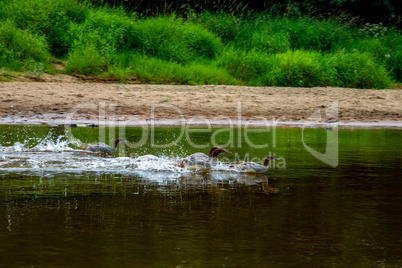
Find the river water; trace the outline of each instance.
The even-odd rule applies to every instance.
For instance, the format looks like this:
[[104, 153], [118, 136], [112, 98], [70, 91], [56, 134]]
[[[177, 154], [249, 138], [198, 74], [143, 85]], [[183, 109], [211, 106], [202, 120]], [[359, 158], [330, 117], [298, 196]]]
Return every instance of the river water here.
[[[402, 129], [343, 129], [307, 128], [250, 129], [246, 131], [241, 129], [163, 128], [146, 129], [136, 128], [67, 128], [61, 127], [2, 125], [0, 143], [0, 267], [266, 267], [402, 267]], [[233, 153], [220, 158], [220, 163], [210, 170], [188, 170], [173, 166], [184, 157], [194, 152], [206, 152], [212, 144], [222, 145]], [[229, 166], [241, 160], [260, 162], [268, 154], [278, 157], [266, 174], [260, 175], [239, 173]], [[123, 137], [130, 142], [120, 145], [114, 157], [104, 157], [77, 149], [78, 145], [101, 141], [109, 144], [117, 137]]]

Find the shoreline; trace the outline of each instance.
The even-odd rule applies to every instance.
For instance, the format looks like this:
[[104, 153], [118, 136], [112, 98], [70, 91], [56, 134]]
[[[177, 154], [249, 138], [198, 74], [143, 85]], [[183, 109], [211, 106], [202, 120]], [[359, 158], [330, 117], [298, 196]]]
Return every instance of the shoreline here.
[[305, 126], [316, 127], [325, 127], [333, 125], [344, 128], [348, 127], [355, 128], [402, 128], [402, 90], [384, 89], [380, 90], [320, 87], [308, 88], [257, 87], [214, 85], [188, 86], [180, 85], [118, 84], [70, 82], [54, 82], [8, 82], [0, 83], [0, 124], [27, 125], [33, 124], [64, 125], [74, 124], [79, 125], [140, 126], [204, 126], [219, 127], [223, 126], [242, 127], [301, 127]]
[[9, 116], [0, 118], [0, 125], [44, 125], [51, 126], [84, 127], [171, 127], [206, 127], [217, 128], [221, 127], [240, 128], [326, 128], [359, 129], [370, 128], [375, 129], [379, 128], [386, 129], [402, 129], [402, 121], [388, 121], [366, 122], [359, 121], [349, 122], [340, 121], [336, 122], [324, 122], [302, 121], [284, 121], [268, 120], [264, 121], [250, 120], [239, 120], [227, 118], [229, 120], [185, 120], [176, 119], [154, 120], [150, 119], [128, 120], [116, 120], [78, 119], [56, 119], [50, 114], [42, 114], [43, 118], [32, 118], [28, 119], [24, 117], [15, 117]]

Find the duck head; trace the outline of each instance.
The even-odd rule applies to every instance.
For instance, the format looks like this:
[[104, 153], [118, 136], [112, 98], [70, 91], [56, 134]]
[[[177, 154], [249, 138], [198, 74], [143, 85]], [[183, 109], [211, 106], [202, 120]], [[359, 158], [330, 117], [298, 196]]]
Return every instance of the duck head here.
[[208, 156], [212, 157], [213, 150], [214, 151], [217, 149], [222, 147], [220, 147], [214, 146], [210, 148], [208, 154]]
[[113, 144], [113, 147], [117, 147], [119, 143], [124, 142], [129, 142], [121, 138], [117, 138], [117, 140], [116, 138]]
[[[209, 156], [213, 158], [219, 158], [217, 157], [221, 154], [228, 154], [232, 153], [227, 150], [221, 147], [215, 147], [215, 149], [209, 152]], [[211, 150], [213, 148], [212, 146]]]
[[267, 166], [268, 166], [269, 162], [273, 160], [280, 160], [272, 156], [268, 156], [264, 158], [264, 164], [262, 165]]

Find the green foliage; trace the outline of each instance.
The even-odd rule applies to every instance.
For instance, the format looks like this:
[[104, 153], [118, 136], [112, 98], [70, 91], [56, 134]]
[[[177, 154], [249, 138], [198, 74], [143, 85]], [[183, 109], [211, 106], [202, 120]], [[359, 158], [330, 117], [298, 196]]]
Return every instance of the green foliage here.
[[127, 32], [126, 39], [126, 48], [135, 50], [140, 53], [166, 60], [181, 63], [187, 63], [199, 58], [208, 58], [213, 59], [222, 50], [223, 46], [220, 40], [213, 34], [201, 26], [184, 22], [183, 20], [179, 19], [174, 16], [167, 17], [149, 18], [140, 21]]
[[90, 10], [89, 6], [70, 0], [16, 0], [12, 1], [0, 1], [0, 20], [8, 19], [13, 21], [19, 29], [26, 29], [35, 34], [40, 35], [45, 37], [49, 44], [50, 50], [55, 57], [62, 57], [66, 55], [71, 45], [71, 41], [68, 35], [68, 28], [70, 22], [82, 23], [87, 16]]
[[285, 52], [290, 49], [290, 43], [289, 38], [287, 33], [268, 33], [263, 31], [261, 32], [254, 32], [250, 39], [250, 43], [247, 47], [253, 47], [259, 50], [268, 54], [272, 54]]
[[302, 15], [303, 5], [293, 2], [287, 6], [277, 5], [278, 10], [285, 8], [285, 12], [278, 15], [241, 12], [236, 13], [208, 12], [197, 13], [187, 8], [187, 20], [174, 15], [151, 17], [140, 17], [135, 13], [127, 13], [123, 8], [95, 7], [84, 1], [62, 0], [18, 0], [10, 1], [0, 0], [0, 67], [12, 70], [23, 70], [35, 75], [48, 71], [49, 62], [52, 57], [67, 60], [67, 73], [94, 75], [125, 82], [136, 76], [144, 82], [187, 84], [235, 84], [259, 86], [334, 86], [368, 88], [386, 88], [389, 83], [402, 80], [402, 38], [399, 30], [379, 24], [365, 24], [360, 29], [351, 23], [339, 23], [345, 19], [316, 19]]
[[118, 49], [123, 47], [125, 43], [124, 38], [127, 32], [133, 24], [134, 16], [129, 17], [120, 9], [111, 10], [110, 8], [102, 8], [104, 9], [93, 10], [89, 13], [87, 19], [82, 24], [74, 23], [70, 23], [68, 34], [71, 41], [71, 48], [68, 54], [68, 59], [67, 72], [71, 73], [98, 74], [108, 70], [112, 63], [117, 53]]
[[48, 52], [48, 46], [44, 37], [38, 36], [31, 33], [27, 30], [21, 30], [16, 27], [13, 22], [8, 20], [0, 23], [0, 66], [13, 70], [26, 70], [34, 68], [43, 68], [44, 65], [47, 65], [50, 59], [50, 55]]
[[390, 70], [392, 75], [394, 79], [400, 82], [402, 81], [402, 36], [398, 30], [394, 29], [390, 29], [386, 36], [382, 37], [382, 41], [387, 48], [387, 53], [382, 55], [377, 56], [385, 60], [384, 64], [388, 70]]
[[381, 23], [377, 24], [374, 24], [366, 23], [360, 30], [362, 33], [368, 37], [372, 37], [377, 38], [383, 36], [387, 33], [388, 29]]
[[241, 30], [236, 37], [232, 43], [234, 47], [239, 49], [246, 50], [254, 49], [268, 54], [272, 54], [285, 52], [291, 48], [290, 38], [288, 32], [280, 30], [276, 30], [275, 27], [276, 20], [266, 15], [261, 15], [256, 17], [244, 19], [242, 25]]
[[333, 47], [337, 48], [351, 38], [351, 34], [345, 25], [342, 25], [334, 20], [318, 20], [309, 18], [287, 19], [286, 18], [277, 20], [274, 27], [278, 30], [285, 29], [289, 37], [292, 49], [316, 50], [321, 51], [330, 51]]
[[92, 10], [88, 14], [85, 21], [81, 23], [70, 23], [68, 31], [69, 38], [72, 43], [72, 47], [78, 47], [89, 42], [94, 43], [99, 50], [114, 50], [125, 46], [125, 37], [133, 25], [136, 18], [135, 14], [129, 17], [122, 9], [101, 8], [99, 9]]
[[401, 48], [398, 50], [393, 51], [388, 54], [384, 55], [385, 59], [385, 64], [388, 70], [389, 69], [390, 70], [395, 80], [400, 81], [402, 81], [402, 48]]
[[333, 67], [336, 71], [336, 85], [342, 87], [363, 88], [370, 89], [368, 88], [380, 89], [387, 88], [391, 81], [387, 71], [382, 65], [377, 64], [369, 54], [360, 52], [346, 53], [342, 51], [331, 56], [333, 59]]
[[242, 80], [245, 84], [256, 86], [283, 86], [302, 87], [325, 86], [334, 86], [364, 88], [386, 88], [391, 81], [387, 71], [382, 65], [377, 64], [369, 54], [356, 52], [352, 53], [341, 52], [324, 56], [317, 52], [300, 50], [290, 51], [269, 56], [263, 53], [253, 50], [248, 52], [232, 50], [228, 50], [222, 56], [220, 60], [221, 66], [228, 70], [231, 75]]
[[188, 20], [194, 23], [198, 23], [202, 25], [210, 31], [221, 38], [224, 43], [227, 44], [234, 41], [240, 33], [244, 27], [245, 20], [235, 16], [236, 15], [220, 12], [213, 14], [207, 11], [206, 12], [198, 14], [191, 13]]
[[289, 48], [296, 49], [301, 49], [327, 51], [340, 46], [351, 38], [352, 33], [346, 24], [342, 24], [334, 20], [319, 20], [302, 17], [298, 18], [278, 17], [274, 17], [265, 14], [250, 16], [242, 19], [231, 14], [225, 14], [219, 13], [213, 15], [207, 12], [203, 14], [200, 14], [197, 18], [191, 17], [191, 21], [199, 23], [217, 35], [221, 37], [224, 43], [232, 45], [235, 47], [244, 49], [253, 48], [270, 53], [286, 52]]
[[397, 82], [402, 80], [402, 36], [399, 31], [394, 29], [390, 29], [386, 31], [382, 31], [386, 34], [377, 35], [366, 37], [365, 33], [363, 38], [351, 40], [346, 44], [344, 46], [343, 50], [347, 50], [352, 52], [357, 50], [358, 51], [363, 52], [372, 56], [378, 64], [384, 65], [389, 72], [390, 70], [390, 74]]
[[400, 0], [298, 0], [266, 0], [260, 1], [238, 0], [157, 0], [150, 1], [138, 0], [86, 0], [96, 5], [101, 6], [107, 4], [114, 6], [124, 5], [127, 10], [138, 12], [144, 16], [154, 16], [158, 14], [168, 14], [175, 13], [184, 16], [191, 16], [192, 13], [217, 12], [223, 12], [240, 16], [244, 16], [244, 14], [267, 12], [284, 17], [299, 17], [314, 14], [319, 14], [319, 16], [330, 17], [334, 15], [344, 14], [348, 14], [352, 17], [372, 23], [395, 23], [401, 25], [402, 12], [401, 7]]
[[107, 70], [110, 63], [110, 58], [109, 60], [110, 55], [106, 55], [99, 50], [94, 43], [89, 42], [89, 43], [82, 44], [71, 51], [68, 58], [68, 63], [66, 71], [71, 74], [75, 73], [89, 75], [93, 74], [97, 75]]
[[322, 68], [321, 61], [321, 56], [318, 52], [298, 51], [289, 51], [285, 53], [274, 55], [275, 67], [270, 75], [274, 77], [275, 84], [282, 86], [303, 87], [321, 86], [325, 85], [324, 81], [328, 74], [326, 69]]
[[143, 56], [139, 54], [134, 54], [127, 52], [120, 54], [117, 58], [117, 63], [120, 69], [125, 69], [126, 76], [137, 76], [142, 82], [157, 83], [190, 84], [237, 84], [240, 83], [225, 71], [225, 70], [215, 66], [213, 62], [195, 62], [184, 65], [174, 62], [170, 62], [159, 58]]
[[239, 79], [246, 82], [254, 81], [258, 80], [258, 78], [267, 73], [272, 65], [271, 58], [267, 55], [263, 53], [255, 50], [246, 51], [242, 50], [229, 49], [224, 52], [219, 60], [220, 65], [227, 70], [230, 74]]

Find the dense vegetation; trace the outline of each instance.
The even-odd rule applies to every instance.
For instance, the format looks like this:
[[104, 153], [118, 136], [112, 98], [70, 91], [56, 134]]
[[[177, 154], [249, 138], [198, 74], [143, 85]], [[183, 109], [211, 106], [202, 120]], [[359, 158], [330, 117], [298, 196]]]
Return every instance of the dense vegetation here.
[[45, 72], [56, 73], [53, 63], [60, 62], [64, 64], [66, 73], [92, 75], [126, 82], [135, 76], [143, 82], [187, 84], [228, 84], [262, 86], [334, 86], [364, 88], [387, 88], [391, 82], [402, 82], [402, 38], [399, 30], [389, 25], [362, 23], [346, 15], [339, 15], [329, 18], [320, 18], [288, 12], [280, 15], [269, 13], [252, 13], [242, 14], [188, 10], [184, 16], [174, 15], [144, 16], [135, 12], [129, 12], [121, 7], [95, 6], [87, 2], [66, 0], [24, 0], [0, 1], [0, 66], [2, 70], [22, 71], [37, 75]]
[[199, 13], [207, 10], [212, 12], [223, 11], [238, 15], [242, 15], [246, 13], [255, 13], [268, 12], [272, 14], [278, 14], [290, 16], [299, 16], [303, 14], [320, 14], [320, 16], [326, 16], [336, 14], [348, 14], [353, 17], [357, 17], [364, 22], [389, 24], [402, 26], [401, 15], [402, 17], [402, 1], [398, 0], [261, 0], [257, 1], [243, 0], [155, 0], [151, 1], [137, 0], [81, 0], [100, 6], [106, 4], [116, 7], [123, 6], [129, 11], [137, 12], [146, 16], [151, 16], [163, 14], [168, 14], [173, 11], [177, 14], [185, 16], [192, 11]]

